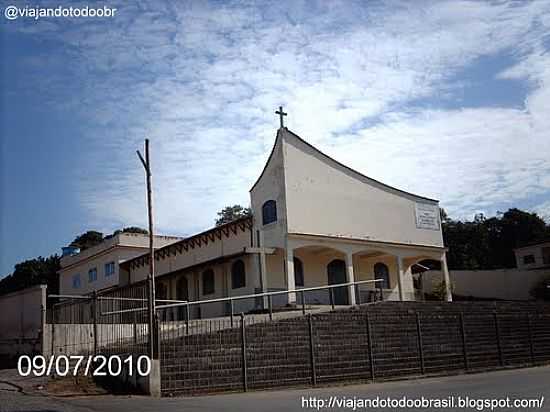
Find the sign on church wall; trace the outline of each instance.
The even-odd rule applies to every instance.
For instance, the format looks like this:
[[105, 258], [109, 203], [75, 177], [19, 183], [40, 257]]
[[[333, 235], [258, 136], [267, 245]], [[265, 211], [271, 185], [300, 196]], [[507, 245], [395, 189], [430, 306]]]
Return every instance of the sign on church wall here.
[[440, 230], [440, 216], [439, 207], [436, 205], [424, 203], [417, 202], [415, 210], [416, 220], [416, 225], [418, 229]]

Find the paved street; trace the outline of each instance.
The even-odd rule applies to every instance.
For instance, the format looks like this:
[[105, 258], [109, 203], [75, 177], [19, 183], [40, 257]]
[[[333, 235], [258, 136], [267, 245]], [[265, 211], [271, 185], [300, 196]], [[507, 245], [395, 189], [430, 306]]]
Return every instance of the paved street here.
[[[309, 389], [268, 391], [185, 398], [174, 398], [154, 399], [138, 396], [127, 397], [117, 396], [96, 396], [73, 398], [55, 398], [21, 393], [9, 385], [0, 384], [0, 412], [20, 411], [33, 412], [59, 411], [92, 412], [96, 411], [145, 412], [161, 411], [165, 412], [200, 411], [285, 411], [316, 410], [316, 408], [302, 408], [302, 398], [327, 399], [335, 395], [340, 401], [344, 398], [370, 399], [391, 397], [397, 399], [406, 396], [410, 399], [424, 397], [434, 399], [447, 399], [451, 395], [480, 399], [503, 398], [540, 398], [544, 395], [545, 401], [542, 409], [532, 408], [522, 409], [514, 408], [506, 409], [498, 408], [494, 410], [538, 410], [550, 411], [550, 367], [530, 368], [532, 369], [512, 370], [439, 378], [434, 378], [383, 383], [368, 385], [358, 385]], [[474, 408], [440, 408], [448, 411], [477, 410]], [[388, 408], [385, 410], [414, 410], [405, 408]], [[328, 410], [353, 410], [344, 408], [334, 408]], [[421, 410], [438, 410], [434, 408]]]

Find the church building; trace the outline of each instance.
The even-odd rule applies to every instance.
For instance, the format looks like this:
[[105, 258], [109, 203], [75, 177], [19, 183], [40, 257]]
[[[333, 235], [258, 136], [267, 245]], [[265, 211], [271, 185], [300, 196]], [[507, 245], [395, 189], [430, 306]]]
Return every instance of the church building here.
[[[413, 285], [412, 266], [425, 259], [440, 260], [447, 291], [447, 300], [451, 300], [450, 285], [442, 234], [438, 201], [403, 191], [370, 178], [329, 157], [283, 126], [281, 122], [272, 151], [262, 172], [249, 191], [252, 216], [240, 219], [166, 245], [155, 250], [155, 263], [157, 299], [172, 299], [194, 301], [283, 290], [297, 292], [275, 296], [274, 306], [298, 305], [302, 296], [299, 289], [365, 280], [379, 279], [385, 300], [416, 300], [421, 297]], [[145, 252], [120, 264], [120, 286], [146, 280], [149, 271], [148, 256]], [[340, 305], [350, 305], [371, 300], [378, 286], [369, 283], [336, 289], [331, 300]], [[194, 309], [194, 316], [206, 317], [227, 314], [227, 302], [214, 302]], [[235, 301], [235, 312], [265, 308], [265, 299]], [[306, 304], [329, 304], [329, 295], [326, 290], [305, 293]]]

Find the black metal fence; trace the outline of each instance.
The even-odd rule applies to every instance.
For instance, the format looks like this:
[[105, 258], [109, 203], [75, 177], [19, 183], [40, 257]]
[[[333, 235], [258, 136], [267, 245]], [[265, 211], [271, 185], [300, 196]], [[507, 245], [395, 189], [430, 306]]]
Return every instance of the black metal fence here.
[[251, 315], [241, 315], [233, 326], [228, 319], [202, 320], [200, 329], [186, 335], [172, 335], [165, 332], [161, 349], [162, 389], [163, 394], [189, 394], [233, 390], [243, 390], [347, 381], [366, 381], [418, 375], [457, 373], [468, 371], [543, 364], [550, 362], [550, 306], [539, 312], [532, 307], [513, 311], [506, 309], [489, 310], [487, 305], [473, 303], [468, 305], [452, 304], [447, 305], [424, 303], [414, 307], [398, 302], [386, 302], [357, 309], [281, 317], [271, 321]]

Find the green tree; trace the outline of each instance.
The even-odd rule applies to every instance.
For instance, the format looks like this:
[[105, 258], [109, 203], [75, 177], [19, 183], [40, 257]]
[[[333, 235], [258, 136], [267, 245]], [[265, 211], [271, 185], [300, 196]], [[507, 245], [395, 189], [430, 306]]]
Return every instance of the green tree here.
[[464, 269], [468, 270], [477, 269], [513, 268], [516, 264], [513, 249], [523, 244], [542, 239], [550, 234], [550, 227], [536, 214], [513, 208], [504, 213], [499, 213], [494, 217], [487, 218], [482, 214], [477, 214], [472, 221], [459, 221], [451, 219], [442, 210], [442, 227], [445, 244], [449, 249], [448, 256], [449, 269]]
[[87, 232], [78, 236], [71, 242], [70, 246], [78, 247], [81, 250], [85, 250], [99, 244], [104, 240], [103, 233], [95, 231], [87, 231]]
[[118, 229], [114, 231], [111, 235], [107, 235], [104, 239], [109, 239], [121, 233], [130, 233], [145, 234], [147, 235], [149, 233], [148, 230], [139, 227], [131, 226], [130, 227], [126, 227], [122, 229]]
[[48, 287], [48, 293], [58, 293], [58, 277], [57, 272], [60, 268], [60, 260], [58, 255], [53, 255], [47, 258], [40, 257], [24, 261], [15, 265], [13, 273], [0, 280], [0, 295], [9, 293], [36, 285], [45, 283]]
[[216, 226], [222, 225], [230, 222], [247, 216], [251, 216], [252, 213], [250, 208], [245, 208], [239, 205], [235, 205], [231, 206], [227, 206], [217, 213], [218, 217], [216, 220]]

